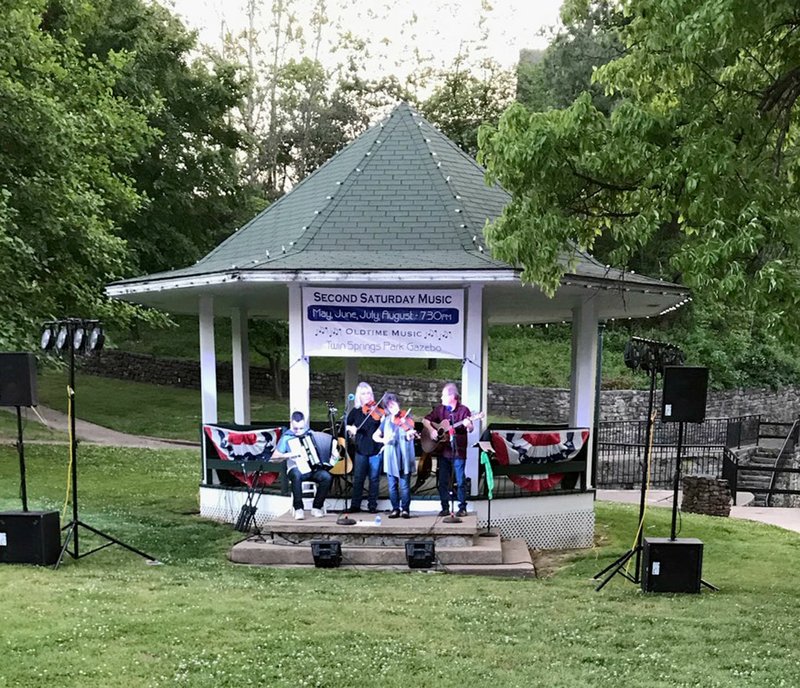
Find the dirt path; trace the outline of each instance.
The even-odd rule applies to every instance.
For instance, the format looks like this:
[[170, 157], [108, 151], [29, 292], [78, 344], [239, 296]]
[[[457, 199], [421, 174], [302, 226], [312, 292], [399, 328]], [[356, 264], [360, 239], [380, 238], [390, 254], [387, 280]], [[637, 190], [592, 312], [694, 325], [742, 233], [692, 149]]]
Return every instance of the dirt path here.
[[[79, 440], [86, 443], [124, 447], [159, 449], [184, 449], [198, 446], [197, 443], [177, 440], [173, 441], [132, 435], [116, 431], [84, 420], [76, 419], [76, 434]], [[44, 420], [47, 427], [61, 432], [68, 433], [68, 416], [64, 413], [41, 405], [37, 407], [38, 413]], [[24, 410], [28, 422], [41, 423], [39, 417], [30, 409]], [[3, 410], [15, 413], [15, 408], [4, 408]]]

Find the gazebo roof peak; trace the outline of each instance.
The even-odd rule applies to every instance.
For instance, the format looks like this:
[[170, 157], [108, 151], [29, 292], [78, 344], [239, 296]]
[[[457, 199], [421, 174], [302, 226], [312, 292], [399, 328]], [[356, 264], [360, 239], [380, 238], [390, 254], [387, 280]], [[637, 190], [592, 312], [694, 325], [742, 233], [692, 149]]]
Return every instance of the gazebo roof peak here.
[[485, 186], [483, 168], [404, 101], [383, 120], [359, 136], [291, 190], [247, 223], [193, 266], [169, 273], [169, 277], [217, 272], [234, 268], [241, 270], [287, 270], [307, 269], [387, 270], [436, 268], [462, 270], [493, 268], [509, 269], [509, 265], [493, 260], [485, 246], [482, 231], [485, 222], [498, 216], [511, 197], [502, 188]]

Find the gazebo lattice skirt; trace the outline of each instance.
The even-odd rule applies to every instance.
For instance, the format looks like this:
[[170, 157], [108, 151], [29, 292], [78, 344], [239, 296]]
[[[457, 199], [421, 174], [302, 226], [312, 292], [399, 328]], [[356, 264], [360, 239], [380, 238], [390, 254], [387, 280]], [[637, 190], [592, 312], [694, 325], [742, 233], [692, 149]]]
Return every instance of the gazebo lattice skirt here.
[[[592, 491], [569, 494], [544, 495], [501, 499], [491, 501], [491, 529], [506, 538], [523, 538], [531, 549], [558, 549], [587, 548], [593, 546], [595, 520]], [[246, 491], [222, 486], [204, 486], [200, 486], [200, 516], [211, 520], [234, 524], [247, 497]], [[277, 494], [265, 493], [258, 498], [255, 522], [262, 528], [291, 508], [291, 497]], [[479, 527], [486, 528], [490, 514], [488, 499], [469, 500], [469, 509], [477, 513]], [[438, 499], [415, 499], [411, 503], [411, 513], [431, 513], [440, 510]], [[326, 500], [326, 507], [333, 512], [344, 509], [344, 499], [334, 497]], [[378, 505], [380, 512], [390, 509], [388, 500], [380, 498]], [[369, 514], [363, 514], [362, 518], [374, 518]]]

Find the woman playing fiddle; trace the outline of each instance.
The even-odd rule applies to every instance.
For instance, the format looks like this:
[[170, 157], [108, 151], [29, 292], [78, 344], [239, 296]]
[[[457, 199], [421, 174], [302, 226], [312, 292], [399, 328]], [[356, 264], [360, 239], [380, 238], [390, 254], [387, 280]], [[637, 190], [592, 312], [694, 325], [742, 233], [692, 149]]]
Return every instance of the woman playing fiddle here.
[[384, 403], [387, 413], [373, 436], [374, 440], [383, 444], [384, 466], [389, 486], [389, 496], [392, 508], [388, 518], [410, 518], [410, 484], [411, 476], [416, 470], [416, 459], [414, 445], [416, 434], [410, 413], [400, 411], [399, 399], [393, 393], [387, 393], [384, 397]]
[[373, 435], [379, 426], [385, 410], [375, 403], [373, 391], [368, 383], [360, 381], [355, 392], [355, 406], [349, 413], [346, 420], [347, 431], [350, 437], [354, 439], [356, 450], [353, 473], [353, 487], [350, 513], [360, 513], [365, 478], [369, 475], [368, 502], [368, 512], [377, 514], [377, 504], [381, 467], [380, 445], [373, 440]]

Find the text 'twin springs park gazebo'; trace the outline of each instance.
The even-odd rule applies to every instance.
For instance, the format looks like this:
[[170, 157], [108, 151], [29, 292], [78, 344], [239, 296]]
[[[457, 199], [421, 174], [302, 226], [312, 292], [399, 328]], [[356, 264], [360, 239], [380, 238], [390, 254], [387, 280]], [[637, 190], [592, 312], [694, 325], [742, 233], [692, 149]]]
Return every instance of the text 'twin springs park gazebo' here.
[[[290, 395], [288, 411], [309, 409], [309, 356], [346, 357], [346, 390], [356, 387], [359, 357], [454, 358], [462, 361], [461, 400], [474, 411], [487, 408], [487, 325], [499, 323], [573, 322], [570, 428], [592, 428], [594, 420], [598, 321], [655, 316], [689, 298], [685, 287], [607, 268], [586, 255], [563, 281], [554, 299], [521, 282], [519, 268], [492, 258], [481, 233], [486, 221], [498, 217], [510, 197], [502, 188], [485, 186], [483, 168], [409, 106], [400, 103], [383, 122], [369, 129], [296, 187], [249, 222], [192, 267], [115, 282], [106, 288], [110, 296], [176, 313], [199, 315], [203, 423], [218, 423], [214, 317], [231, 317], [235, 424], [250, 423], [248, 318], [288, 318]], [[494, 501], [491, 519], [513, 536], [522, 535], [534, 546], [591, 546], [593, 530], [590, 436], [586, 444], [587, 467], [579, 489], [536, 499]], [[212, 517], [236, 518], [239, 496], [204, 481], [201, 485], [201, 512]], [[479, 489], [477, 450], [472, 450], [466, 465], [474, 496]], [[286, 496], [266, 509], [279, 513], [290, 506]], [[413, 509], [439, 509], [436, 499], [413, 504]], [[485, 427], [478, 421], [468, 443], [474, 445]], [[481, 519], [486, 503], [473, 499]]]

